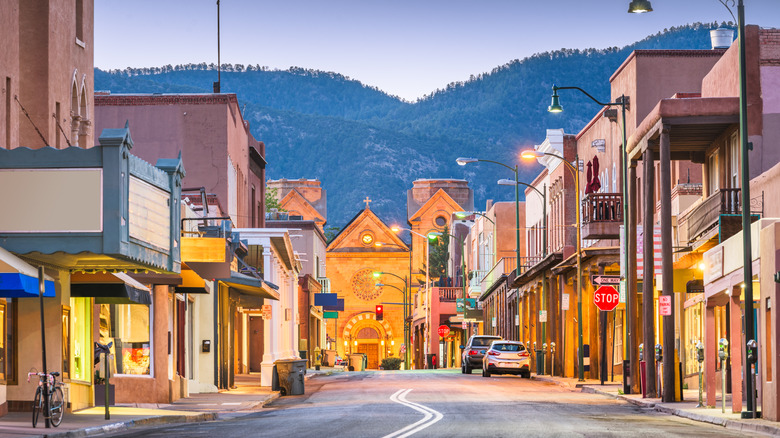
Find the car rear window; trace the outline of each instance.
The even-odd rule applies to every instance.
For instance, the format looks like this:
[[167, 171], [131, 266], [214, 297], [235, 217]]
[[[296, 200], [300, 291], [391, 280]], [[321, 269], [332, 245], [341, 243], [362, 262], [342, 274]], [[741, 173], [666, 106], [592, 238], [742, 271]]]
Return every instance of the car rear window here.
[[523, 345], [515, 344], [504, 344], [498, 343], [500, 344], [494, 344], [491, 348], [498, 351], [515, 352], [520, 352], [525, 351], [525, 347]]
[[492, 343], [498, 339], [496, 338], [474, 338], [472, 341], [472, 346], [488, 346]]

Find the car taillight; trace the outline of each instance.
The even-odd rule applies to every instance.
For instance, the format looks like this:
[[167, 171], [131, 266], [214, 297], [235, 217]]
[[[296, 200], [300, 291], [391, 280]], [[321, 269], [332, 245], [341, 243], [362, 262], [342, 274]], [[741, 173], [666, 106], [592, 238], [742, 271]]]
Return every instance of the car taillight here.
[[521, 357], [529, 357], [529, 353], [526, 351], [524, 351], [517, 354]]
[[490, 350], [492, 351], [488, 351], [488, 355], [495, 356], [501, 355], [500, 354], [500, 353], [496, 351]]
[[470, 350], [468, 354], [469, 355], [475, 355], [479, 354], [479, 351], [475, 350]]

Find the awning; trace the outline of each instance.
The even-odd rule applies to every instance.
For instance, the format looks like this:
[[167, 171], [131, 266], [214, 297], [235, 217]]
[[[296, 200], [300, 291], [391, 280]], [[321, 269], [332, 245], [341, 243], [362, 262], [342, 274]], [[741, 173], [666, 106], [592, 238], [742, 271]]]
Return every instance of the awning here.
[[[7, 298], [38, 297], [39, 293], [38, 273], [37, 269], [22, 260], [10, 252], [0, 247], [0, 297]], [[44, 297], [55, 297], [55, 289], [53, 280], [49, 276], [45, 276], [44, 285]]]
[[181, 284], [176, 287], [175, 289], [177, 293], [196, 294], [207, 294], [208, 292], [205, 286], [205, 280], [198, 275], [195, 271], [182, 268], [180, 276], [181, 276]]
[[279, 301], [280, 297], [278, 288], [273, 288], [271, 284], [259, 279], [233, 271], [231, 271], [231, 277], [217, 280], [243, 294], [266, 298]]
[[101, 274], [94, 274], [74, 273], [71, 277], [71, 297], [95, 297], [95, 304], [140, 304], [151, 305], [151, 290], [128, 275], [123, 273]]

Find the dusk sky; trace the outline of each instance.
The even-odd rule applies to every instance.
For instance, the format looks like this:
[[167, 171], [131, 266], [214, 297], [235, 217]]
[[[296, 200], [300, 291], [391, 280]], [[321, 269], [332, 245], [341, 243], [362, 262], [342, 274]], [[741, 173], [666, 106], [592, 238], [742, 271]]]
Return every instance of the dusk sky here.
[[[293, 66], [339, 73], [411, 101], [453, 82], [468, 80], [470, 76], [490, 71], [497, 66], [541, 52], [566, 48], [602, 48], [627, 45], [666, 28], [697, 22], [731, 21], [731, 16], [718, 0], [652, 0], [653, 13], [627, 14], [629, 0], [446, 0], [340, 0], [324, 1], [302, 0], [221, 0], [221, 59], [223, 63], [260, 65], [283, 70]], [[217, 63], [216, 0], [95, 0], [95, 66], [102, 69], [156, 66], [206, 62]], [[768, 27], [780, 27], [780, 0], [745, 0], [747, 23]]]

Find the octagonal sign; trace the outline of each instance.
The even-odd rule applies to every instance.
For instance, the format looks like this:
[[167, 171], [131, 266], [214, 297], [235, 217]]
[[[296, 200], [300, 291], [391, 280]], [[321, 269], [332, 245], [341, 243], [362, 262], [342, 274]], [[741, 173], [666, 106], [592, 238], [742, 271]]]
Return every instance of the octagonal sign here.
[[619, 292], [612, 286], [605, 285], [599, 287], [594, 293], [594, 303], [601, 311], [613, 311], [619, 302]]

